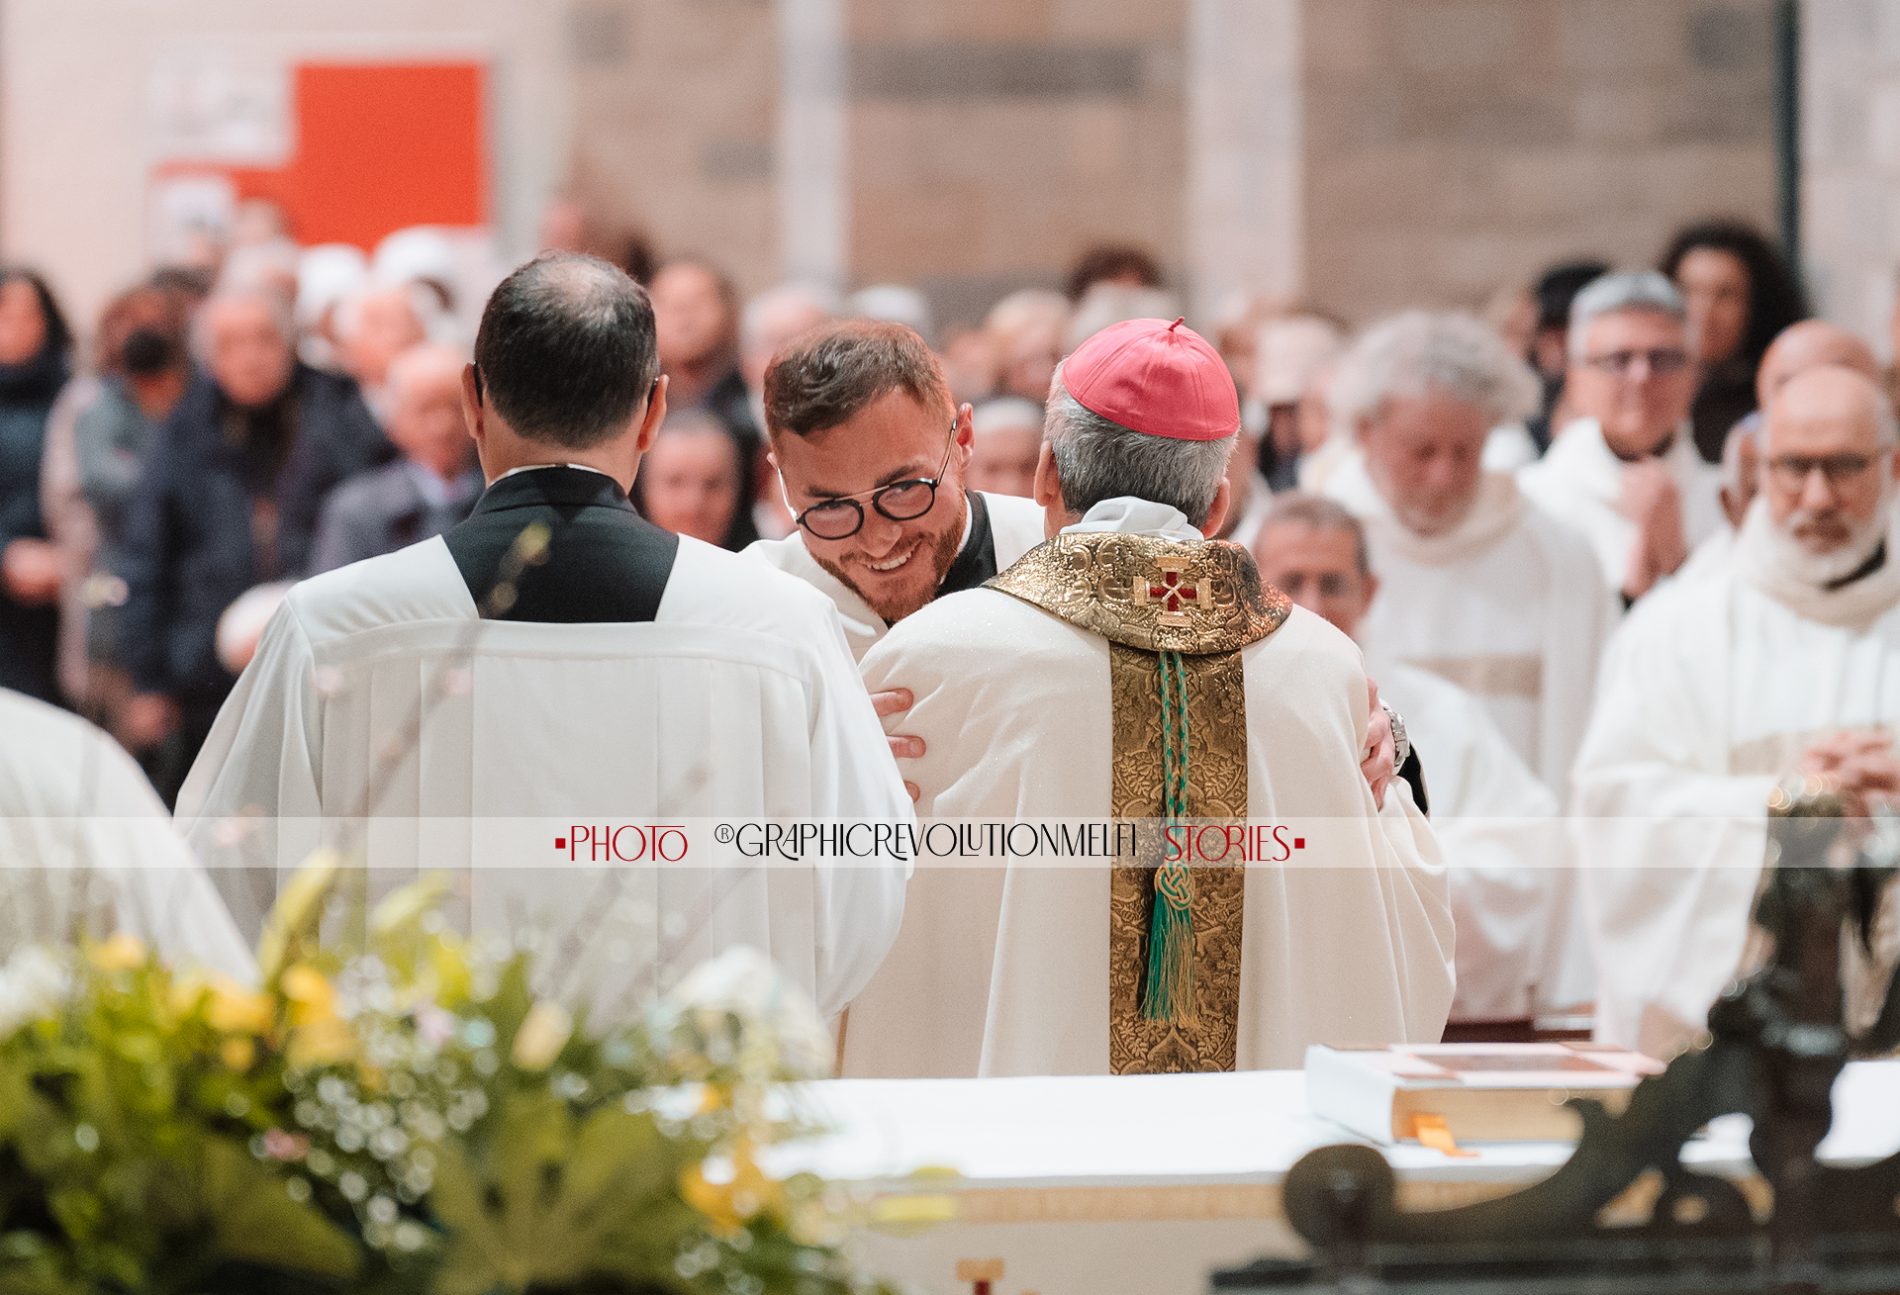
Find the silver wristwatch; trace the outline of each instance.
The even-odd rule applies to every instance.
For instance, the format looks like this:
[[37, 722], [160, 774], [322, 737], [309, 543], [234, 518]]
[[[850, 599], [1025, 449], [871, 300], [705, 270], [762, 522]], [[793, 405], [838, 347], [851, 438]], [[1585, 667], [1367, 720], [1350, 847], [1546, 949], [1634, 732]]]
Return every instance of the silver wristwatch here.
[[1410, 757], [1411, 747], [1408, 734], [1403, 720], [1399, 713], [1387, 703], [1381, 701], [1381, 705], [1388, 717], [1392, 730], [1394, 745], [1394, 769], [1402, 768]]

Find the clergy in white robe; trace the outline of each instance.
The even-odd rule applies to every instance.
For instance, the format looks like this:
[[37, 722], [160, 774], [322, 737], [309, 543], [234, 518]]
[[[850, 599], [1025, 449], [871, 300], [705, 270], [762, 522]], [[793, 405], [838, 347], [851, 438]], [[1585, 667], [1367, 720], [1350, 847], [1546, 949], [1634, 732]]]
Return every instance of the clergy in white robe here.
[[1726, 568], [1699, 580], [1672, 582], [1634, 611], [1610, 645], [1598, 707], [1577, 766], [1577, 826], [1592, 866], [1585, 871], [1587, 905], [1602, 973], [1597, 1034], [1603, 1039], [1664, 1054], [1700, 1030], [1711, 1002], [1742, 967], [1763, 863], [1766, 800], [1779, 779], [1796, 771], [1834, 776], [1848, 793], [1890, 791], [1900, 780], [1892, 739], [1900, 714], [1900, 567], [1893, 529], [1896, 461], [1894, 416], [1877, 385], [1860, 374], [1829, 366], [1791, 380], [1771, 405], [1763, 434], [1761, 484]]
[[[904, 866], [761, 865], [715, 849], [680, 866], [588, 866], [589, 855], [549, 842], [541, 823], [663, 824], [702, 816], [909, 819], [911, 808], [830, 604], [807, 586], [750, 560], [659, 530], [633, 512], [626, 490], [665, 413], [645, 293], [618, 271], [593, 259], [556, 254], [517, 270], [490, 299], [463, 399], [490, 485], [469, 519], [440, 538], [310, 579], [293, 589], [222, 712], [180, 799], [179, 816], [214, 862], [230, 855], [265, 872], [296, 866], [315, 845], [341, 840], [378, 876], [459, 867], [468, 923], [478, 932], [535, 937], [576, 990], [623, 1012], [704, 957], [741, 942], [762, 949], [834, 1016], [869, 978], [901, 921]], [[534, 824], [531, 842], [512, 825]]]
[[131, 758], [105, 734], [74, 715], [18, 693], [0, 689], [0, 887], [0, 963], [22, 946], [67, 944], [80, 937], [99, 941], [121, 932], [139, 938], [175, 967], [201, 966], [246, 980], [254, 976], [256, 963], [211, 882], [178, 835], [161, 802]]
[[1545, 455], [1518, 474], [1521, 487], [1545, 510], [1583, 535], [1595, 553], [1606, 585], [1631, 603], [1681, 567], [1695, 547], [1723, 526], [1716, 466], [1702, 461], [1687, 421], [1697, 382], [1681, 298], [1669, 281], [1654, 272], [1608, 274], [1585, 288], [1573, 302], [1569, 342], [1572, 355], [1564, 398], [1581, 415], [1557, 431]]
[[[1450, 873], [1456, 930], [1457, 991], [1450, 1014], [1456, 1023], [1518, 1020], [1572, 1007], [1594, 995], [1593, 983], [1578, 990], [1565, 982], [1565, 955], [1571, 950], [1570, 887], [1562, 853], [1565, 838], [1555, 797], [1536, 777], [1475, 699], [1434, 673], [1368, 653], [1367, 662], [1386, 700], [1402, 713], [1414, 750], [1422, 756], [1432, 824]], [[1253, 548], [1263, 580], [1354, 638], [1362, 631], [1383, 582], [1371, 567], [1365, 526], [1333, 499], [1290, 493], [1281, 496]]]
[[1538, 396], [1534, 376], [1485, 325], [1468, 316], [1412, 311], [1373, 325], [1347, 353], [1334, 384], [1334, 409], [1357, 438], [1362, 451], [1340, 466], [1325, 492], [1361, 519], [1379, 589], [1354, 637], [1384, 657], [1436, 673], [1477, 699], [1527, 763], [1561, 798], [1588, 717], [1600, 652], [1618, 616], [1613, 598], [1596, 582], [1596, 562], [1580, 537], [1527, 499], [1510, 477], [1481, 471], [1480, 462], [1490, 429], [1532, 407]]
[[[969, 488], [980, 414], [953, 402], [940, 365], [920, 336], [903, 325], [849, 321], [814, 329], [781, 349], [766, 372], [763, 408], [775, 466], [797, 521], [784, 539], [754, 543], [745, 553], [809, 584], [836, 606], [854, 657], [861, 658], [897, 622], [938, 597], [979, 586], [1043, 540], [1043, 513], [1031, 499]], [[854, 1000], [845, 1031], [842, 1063], [847, 1076], [889, 1077], [974, 1074], [1002, 874], [1000, 869], [925, 869], [910, 878], [903, 928], [871, 984]], [[918, 740], [900, 723], [892, 748], [909, 755]], [[881, 713], [902, 716], [902, 697], [876, 697]], [[942, 992], [952, 976], [979, 982], [959, 992]], [[979, 1004], [959, 1017], [945, 1009], [946, 1003]]]
[[1825, 320], [1811, 319], [1798, 322], [1781, 331], [1765, 352], [1755, 380], [1759, 408], [1739, 421], [1725, 440], [1720, 466], [1719, 495], [1727, 524], [1697, 546], [1677, 575], [1683, 579], [1694, 579], [1723, 569], [1734, 551], [1736, 535], [1756, 491], [1758, 476], [1758, 440], [1764, 411], [1786, 383], [1799, 374], [1813, 368], [1836, 365], [1860, 372], [1875, 382], [1884, 382], [1884, 373], [1872, 350], [1859, 337]]
[[[1053, 536], [985, 588], [938, 600], [897, 625], [862, 663], [868, 684], [915, 694], [905, 725], [927, 740], [915, 767], [925, 816], [992, 819], [1059, 817], [1134, 820], [1155, 831], [1166, 817], [1309, 826], [1298, 855], [1229, 868], [1191, 868], [1149, 852], [1133, 863], [1009, 859], [978, 1068], [985, 1075], [1073, 1074], [1297, 1066], [1308, 1043], [1437, 1039], [1452, 992], [1452, 929], [1446, 882], [1430, 830], [1397, 783], [1382, 817], [1358, 768], [1367, 689], [1357, 652], [1341, 633], [1261, 586], [1245, 551], [1201, 538], [1220, 521], [1239, 402], [1216, 352], [1177, 321], [1139, 320], [1104, 329], [1065, 361], [1058, 375], [1037, 487]], [[1164, 741], [1163, 697], [1192, 737]]]

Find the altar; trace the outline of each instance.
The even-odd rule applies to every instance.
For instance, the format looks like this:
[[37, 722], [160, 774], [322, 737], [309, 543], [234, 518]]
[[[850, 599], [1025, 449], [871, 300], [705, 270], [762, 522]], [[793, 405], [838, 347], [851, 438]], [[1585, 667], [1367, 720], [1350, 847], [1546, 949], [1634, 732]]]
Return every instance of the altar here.
[[[800, 1105], [835, 1132], [787, 1149], [778, 1170], [808, 1169], [886, 1197], [941, 1195], [954, 1206], [955, 1219], [907, 1236], [866, 1233], [862, 1253], [868, 1269], [944, 1295], [972, 1288], [955, 1277], [961, 1261], [1002, 1260], [1006, 1271], [994, 1295], [1201, 1294], [1210, 1271], [1268, 1254], [1300, 1252], [1280, 1207], [1280, 1184], [1295, 1161], [1313, 1148], [1361, 1139], [1307, 1112], [1303, 1075], [1295, 1071], [1171, 1076], [824, 1082], [805, 1088]], [[1384, 1149], [1400, 1178], [1402, 1204], [1410, 1209], [1448, 1207], [1502, 1194], [1544, 1177], [1570, 1156], [1570, 1143], [1473, 1146], [1469, 1157], [1453, 1157], [1416, 1145]], [[1834, 1087], [1835, 1123], [1819, 1154], [1826, 1163], [1853, 1165], [1875, 1161], [1900, 1149], [1900, 1061], [1850, 1063]], [[1742, 1180], [1750, 1176], [1746, 1118], [1716, 1120], [1684, 1153], [1684, 1163]]]

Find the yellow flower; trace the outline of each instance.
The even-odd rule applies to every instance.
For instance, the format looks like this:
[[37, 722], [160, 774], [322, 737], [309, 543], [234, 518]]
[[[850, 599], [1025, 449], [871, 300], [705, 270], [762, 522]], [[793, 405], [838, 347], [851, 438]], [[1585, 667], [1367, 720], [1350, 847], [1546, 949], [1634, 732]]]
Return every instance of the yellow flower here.
[[331, 1017], [294, 1028], [287, 1049], [287, 1059], [293, 1067], [302, 1068], [338, 1064], [354, 1056], [356, 1040], [349, 1026], [339, 1018]]
[[744, 1221], [733, 1206], [733, 1189], [731, 1184], [717, 1184], [708, 1180], [701, 1165], [694, 1164], [682, 1171], [680, 1182], [681, 1193], [686, 1203], [704, 1217], [714, 1232], [729, 1235], [741, 1230]]
[[333, 985], [321, 972], [306, 963], [297, 963], [285, 969], [279, 983], [281, 992], [290, 1005], [290, 1017], [293, 1024], [303, 1025], [323, 1022], [336, 1019], [336, 993]]
[[229, 1034], [260, 1035], [271, 1027], [275, 1006], [268, 995], [249, 988], [229, 977], [219, 976], [211, 980], [207, 986], [206, 1020], [215, 1030]]
[[234, 1037], [225, 1040], [220, 1049], [221, 1060], [227, 1069], [238, 1071], [248, 1071], [255, 1061], [256, 1049], [254, 1041], [247, 1037]]
[[101, 944], [94, 945], [88, 950], [90, 959], [95, 969], [106, 974], [128, 971], [144, 964], [148, 956], [144, 944], [129, 933], [119, 932]]
[[511, 1058], [515, 1066], [526, 1071], [541, 1071], [551, 1065], [566, 1045], [572, 1033], [573, 1023], [570, 1014], [557, 1003], [543, 999], [534, 1004], [516, 1032], [511, 1049]]

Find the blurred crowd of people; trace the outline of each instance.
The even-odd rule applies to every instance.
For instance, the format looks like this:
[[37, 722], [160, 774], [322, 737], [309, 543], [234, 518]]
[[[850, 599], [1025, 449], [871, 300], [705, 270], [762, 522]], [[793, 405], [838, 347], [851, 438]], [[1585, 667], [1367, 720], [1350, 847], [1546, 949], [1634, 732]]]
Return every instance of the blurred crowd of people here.
[[[0, 684], [94, 716], [138, 756], [162, 791], [174, 792], [272, 604], [246, 595], [440, 534], [466, 514], [483, 487], [461, 411], [468, 300], [439, 237], [423, 229], [394, 234], [371, 258], [347, 246], [298, 247], [270, 212], [252, 212], [215, 266], [162, 269], [113, 298], [82, 338], [51, 285], [29, 268], [0, 270]], [[1050, 378], [1063, 354], [1115, 320], [1181, 314], [1157, 261], [1138, 247], [1102, 246], [1081, 254], [1060, 288], [1011, 292], [974, 325], [938, 330], [921, 292], [877, 284], [846, 298], [814, 286], [787, 283], [745, 301], [715, 261], [695, 255], [657, 261], [637, 242], [614, 257], [650, 288], [673, 412], [636, 485], [636, 504], [659, 525], [733, 549], [787, 532], [791, 521], [765, 452], [760, 388], [771, 356], [789, 339], [826, 319], [856, 315], [910, 324], [937, 348], [955, 399], [975, 405], [971, 487], [1004, 495], [1030, 493]], [[1611, 267], [1586, 259], [1559, 265], [1492, 304], [1487, 322], [1524, 367], [1523, 399], [1490, 410], [1483, 464], [1513, 471], [1538, 460], [1567, 421], [1615, 401], [1651, 406], [1631, 436], [1669, 435], [1686, 400], [1697, 455], [1719, 464], [1729, 429], [1755, 408], [1754, 374], [1771, 339], [1807, 312], [1796, 278], [1765, 238], [1740, 224], [1710, 222], [1671, 237], [1657, 264], [1685, 305], [1685, 327], [1637, 352], [1636, 371], [1574, 373], [1566, 336], [1575, 295]], [[1230, 474], [1235, 500], [1225, 537], [1250, 544], [1279, 490], [1321, 490], [1359, 442], [1353, 422], [1367, 411], [1333, 391], [1351, 330], [1322, 309], [1248, 299], [1206, 321], [1244, 394], [1246, 423]], [[1667, 524], [1682, 505], [1659, 486], [1647, 494], [1638, 528], [1656, 550], [1626, 596], [1681, 562], [1690, 538]], [[551, 209], [542, 237], [552, 247], [598, 242], [577, 208]]]

